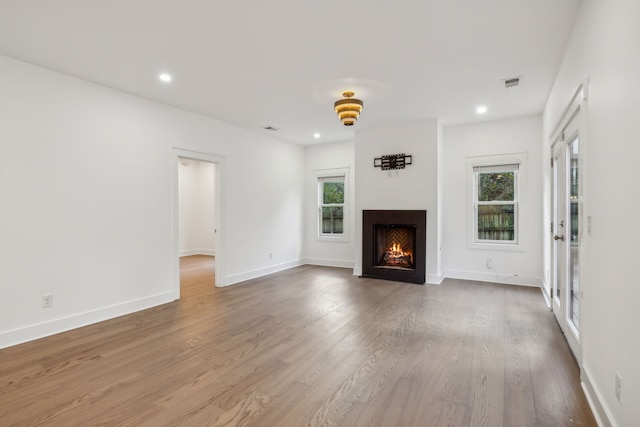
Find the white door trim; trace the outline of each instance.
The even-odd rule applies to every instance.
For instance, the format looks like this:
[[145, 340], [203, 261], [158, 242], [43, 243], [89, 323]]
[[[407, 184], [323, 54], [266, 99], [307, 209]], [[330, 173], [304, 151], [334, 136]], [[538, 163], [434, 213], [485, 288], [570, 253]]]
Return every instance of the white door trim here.
[[[580, 305], [579, 314], [580, 330], [579, 333], [566, 317], [567, 303], [566, 298], [570, 284], [565, 280], [561, 304], [562, 315], [556, 316], [582, 371], [582, 344], [584, 340], [585, 325], [588, 321], [584, 315], [584, 297], [588, 285], [585, 271], [586, 247], [584, 228], [587, 208], [586, 201], [586, 160], [586, 113], [588, 97], [588, 78], [577, 88], [549, 138], [551, 159], [554, 159], [557, 153], [562, 152], [562, 159], [566, 161], [567, 151], [567, 144], [573, 140], [576, 134], [579, 138], [580, 147], [579, 156], [580, 178], [579, 186], [582, 197], [582, 203], [579, 220], [579, 238], [580, 250], [579, 255]], [[552, 236], [550, 241], [551, 249], [549, 254], [551, 258], [549, 265], [552, 270], [556, 269], [555, 250], [556, 246]], [[553, 279], [550, 284], [551, 302], [551, 307], [554, 311], [558, 309], [556, 302], [557, 296], [554, 289], [557, 285]], [[550, 196], [551, 218], [554, 222], [555, 189], [551, 188]], [[550, 183], [553, 188], [555, 167], [551, 169]], [[558, 233], [558, 225], [554, 224], [554, 234]], [[566, 268], [571, 268], [567, 264], [569, 257], [564, 258]], [[570, 236], [570, 230], [565, 228], [565, 236]], [[569, 214], [567, 210], [565, 221], [569, 222]], [[565, 187], [565, 197], [568, 197], [568, 187]], [[566, 176], [561, 179], [565, 186]], [[568, 162], [563, 166], [568, 168]], [[569, 277], [565, 274], [565, 279]]]
[[224, 170], [225, 158], [214, 154], [172, 147], [170, 157], [171, 185], [171, 253], [170, 257], [172, 290], [175, 300], [180, 298], [179, 244], [179, 194], [178, 171], [179, 159], [184, 158], [216, 164], [216, 173], [214, 185], [215, 210], [214, 217], [216, 231], [215, 242], [216, 253], [215, 270], [215, 285], [219, 287], [224, 286], [225, 257], [226, 249], [223, 224], [225, 223], [224, 212], [224, 194], [221, 183], [224, 179]]

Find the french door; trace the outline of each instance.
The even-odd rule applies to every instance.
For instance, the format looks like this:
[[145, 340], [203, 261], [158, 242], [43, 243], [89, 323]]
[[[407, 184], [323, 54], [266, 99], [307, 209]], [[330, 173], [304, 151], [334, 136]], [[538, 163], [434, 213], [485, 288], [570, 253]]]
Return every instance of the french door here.
[[580, 141], [576, 117], [574, 117], [563, 130], [552, 148], [552, 250], [552, 309], [571, 349], [577, 361], [581, 362], [580, 318], [581, 299], [580, 282], [581, 236], [582, 201], [580, 149]]

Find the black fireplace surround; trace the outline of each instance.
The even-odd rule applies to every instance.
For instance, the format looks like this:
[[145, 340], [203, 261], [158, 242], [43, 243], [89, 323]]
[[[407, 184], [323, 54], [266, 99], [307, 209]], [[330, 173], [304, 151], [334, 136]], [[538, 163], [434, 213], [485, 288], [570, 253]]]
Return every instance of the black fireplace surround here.
[[426, 210], [363, 210], [363, 246], [362, 277], [421, 284], [425, 284], [426, 260]]

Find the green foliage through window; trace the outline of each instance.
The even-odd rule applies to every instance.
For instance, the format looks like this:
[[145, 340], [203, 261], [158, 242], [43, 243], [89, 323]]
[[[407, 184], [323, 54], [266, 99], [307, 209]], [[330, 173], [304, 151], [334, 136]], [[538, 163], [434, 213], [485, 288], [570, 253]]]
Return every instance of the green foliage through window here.
[[344, 190], [344, 181], [338, 181], [322, 180], [320, 189], [321, 193], [320, 214], [320, 228], [321, 234], [328, 235], [340, 235], [344, 233], [344, 201], [345, 197]]
[[505, 166], [498, 166], [494, 168], [487, 167], [482, 170], [475, 170], [476, 200], [475, 237], [476, 241], [505, 242], [514, 242], [516, 238], [517, 209], [516, 176], [519, 165], [514, 165], [513, 170]]
[[514, 172], [500, 172], [498, 173], [480, 173], [478, 181], [478, 201], [514, 201]]
[[344, 204], [344, 182], [323, 182], [323, 204]]

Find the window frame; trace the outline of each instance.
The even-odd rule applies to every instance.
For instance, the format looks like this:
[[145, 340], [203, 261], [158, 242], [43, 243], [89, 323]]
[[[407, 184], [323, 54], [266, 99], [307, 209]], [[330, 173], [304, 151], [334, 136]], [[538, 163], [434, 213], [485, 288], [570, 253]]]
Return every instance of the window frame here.
[[[467, 158], [469, 178], [469, 220], [468, 247], [475, 249], [510, 250], [521, 250], [521, 232], [520, 228], [523, 196], [522, 190], [526, 172], [526, 165], [527, 153], [514, 153], [502, 155], [471, 157]], [[478, 238], [478, 209], [479, 205], [514, 205], [514, 240], [483, 240]], [[514, 169], [507, 169], [514, 172], [514, 201], [499, 201], [483, 202], [478, 200], [479, 193], [478, 186], [480, 173], [502, 172], [507, 171], [506, 167], [514, 164]]]
[[[315, 171], [316, 191], [316, 203], [317, 207], [316, 212], [316, 240], [320, 241], [337, 242], [348, 242], [350, 230], [348, 201], [349, 199], [349, 185], [348, 180], [349, 172], [349, 168], [338, 168], [334, 169], [320, 170]], [[342, 207], [343, 211], [343, 226], [342, 233], [322, 233], [322, 207]], [[344, 182], [344, 198], [342, 204], [323, 204], [323, 186], [325, 182]]]

